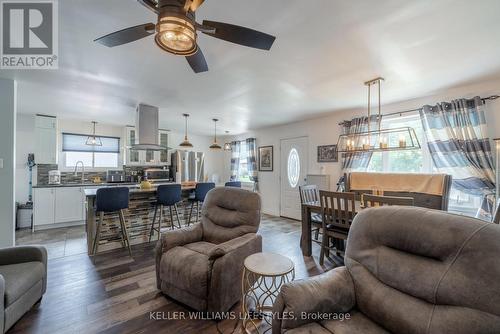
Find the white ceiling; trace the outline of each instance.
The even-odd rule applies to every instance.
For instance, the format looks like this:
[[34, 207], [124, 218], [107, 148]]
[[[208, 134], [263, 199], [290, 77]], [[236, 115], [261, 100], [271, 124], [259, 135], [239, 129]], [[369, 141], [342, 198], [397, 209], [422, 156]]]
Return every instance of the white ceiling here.
[[47, 71], [1, 71], [0, 76], [14, 78], [19, 81], [19, 112], [55, 114], [60, 117], [90, 120], [119, 125], [134, 124], [134, 106], [139, 102], [160, 106], [161, 127], [176, 130], [183, 130], [182, 112], [192, 114], [190, 129], [195, 133], [208, 134], [212, 132], [211, 118], [221, 118], [219, 129], [239, 133], [249, 129], [316, 117], [335, 110], [360, 107], [366, 104], [364, 81], [380, 75], [387, 79], [383, 87], [383, 102], [393, 102], [427, 95], [435, 91], [465, 82], [480, 81], [482, 77], [500, 74], [500, 19], [500, 1], [496, 0], [348, 0], [291, 1], [287, 0], [207, 0], [197, 13], [198, 21], [208, 19], [246, 26], [275, 35], [277, 39], [270, 52], [241, 47], [200, 34], [199, 41], [210, 67], [210, 72], [194, 75], [184, 58], [170, 55], [157, 48], [152, 37], [112, 49], [91, 42], [97, 37], [130, 26], [155, 21], [155, 15], [133, 0], [59, 0], [60, 17], [59, 70]]

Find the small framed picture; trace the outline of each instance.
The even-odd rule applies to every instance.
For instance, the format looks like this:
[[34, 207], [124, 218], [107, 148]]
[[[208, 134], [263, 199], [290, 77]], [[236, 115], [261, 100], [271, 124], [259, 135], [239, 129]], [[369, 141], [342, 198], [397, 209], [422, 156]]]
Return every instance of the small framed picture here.
[[259, 171], [273, 171], [273, 146], [262, 146], [264, 147], [259, 147]]
[[337, 145], [325, 145], [323, 146], [318, 146], [317, 149], [317, 162], [319, 163], [334, 162], [338, 162], [338, 156]]

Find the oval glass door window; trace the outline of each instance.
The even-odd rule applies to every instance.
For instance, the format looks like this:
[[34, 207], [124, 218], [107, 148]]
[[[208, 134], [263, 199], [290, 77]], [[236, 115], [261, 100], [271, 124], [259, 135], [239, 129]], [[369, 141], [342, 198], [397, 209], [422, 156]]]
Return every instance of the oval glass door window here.
[[293, 188], [297, 187], [299, 179], [300, 171], [300, 160], [299, 155], [296, 149], [292, 148], [288, 156], [287, 168], [288, 174], [288, 181], [291, 187]]

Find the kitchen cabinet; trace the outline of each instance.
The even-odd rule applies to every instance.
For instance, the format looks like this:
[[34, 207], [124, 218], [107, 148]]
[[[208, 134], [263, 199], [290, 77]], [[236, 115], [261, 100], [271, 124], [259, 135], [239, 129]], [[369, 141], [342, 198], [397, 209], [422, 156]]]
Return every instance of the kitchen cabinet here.
[[84, 199], [83, 188], [79, 187], [65, 187], [63, 188], [55, 188], [55, 223], [61, 223], [79, 221], [84, 221]]
[[54, 224], [55, 222], [55, 188], [34, 188], [33, 191], [33, 220], [34, 226]]
[[34, 205], [33, 212], [34, 226], [43, 226], [46, 228], [51, 225], [77, 222], [85, 220], [85, 203], [84, 188], [80, 187], [54, 187], [50, 188], [34, 188], [33, 190], [34, 198], [33, 196]]
[[37, 115], [35, 119], [35, 159], [36, 163], [41, 164], [57, 164], [57, 119], [54, 117]]
[[[125, 157], [124, 161], [127, 166], [151, 166], [170, 165], [170, 158], [167, 150], [162, 151], [144, 150], [139, 151], [128, 148], [137, 143], [137, 133], [134, 127], [128, 126], [125, 129], [125, 150], [124, 148]], [[168, 131], [164, 130], [159, 130], [158, 143], [163, 146], [168, 147]]]

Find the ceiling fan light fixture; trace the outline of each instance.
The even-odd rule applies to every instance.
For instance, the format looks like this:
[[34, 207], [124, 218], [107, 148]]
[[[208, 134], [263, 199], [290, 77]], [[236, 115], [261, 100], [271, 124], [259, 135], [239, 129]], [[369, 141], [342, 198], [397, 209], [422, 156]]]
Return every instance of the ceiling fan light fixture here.
[[194, 20], [192, 20], [186, 16], [178, 16], [173, 13], [166, 13], [160, 16], [156, 28], [157, 33], [155, 37], [155, 41], [159, 47], [168, 52], [177, 55], [187, 56], [195, 54], [197, 50], [196, 38], [197, 38], [196, 30]]

